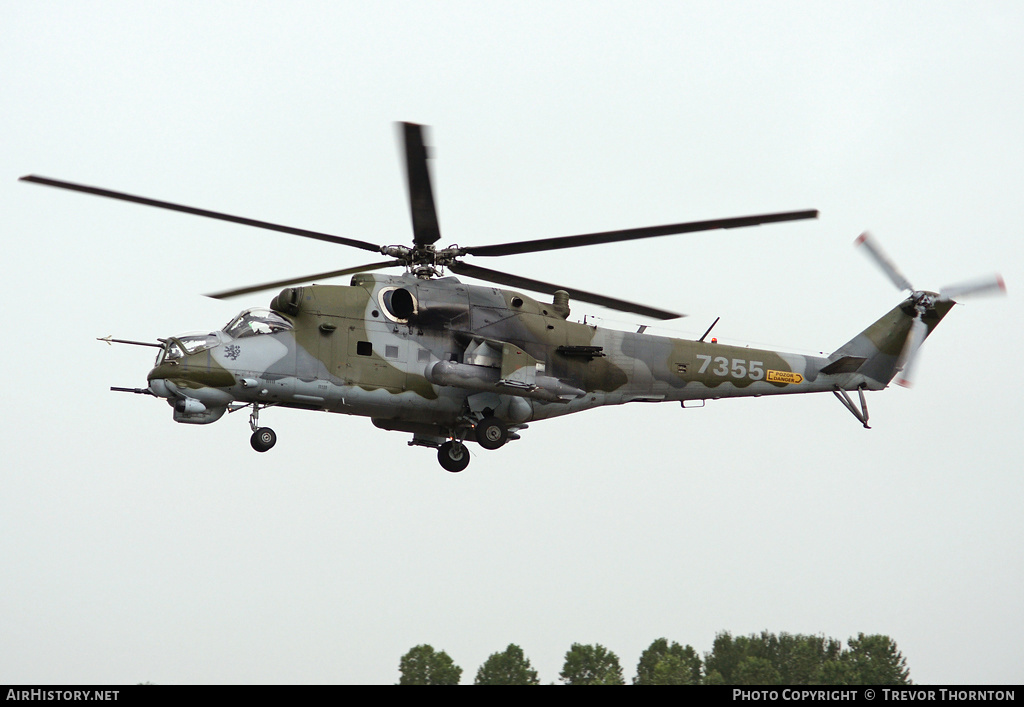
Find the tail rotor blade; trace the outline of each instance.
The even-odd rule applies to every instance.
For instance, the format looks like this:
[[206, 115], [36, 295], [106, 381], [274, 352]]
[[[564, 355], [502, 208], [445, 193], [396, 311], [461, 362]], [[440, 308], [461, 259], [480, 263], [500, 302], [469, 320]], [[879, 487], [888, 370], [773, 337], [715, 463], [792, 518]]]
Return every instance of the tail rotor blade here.
[[1003, 279], [1000, 275], [996, 274], [991, 276], [943, 288], [939, 293], [941, 298], [951, 300], [968, 295], [987, 294], [1006, 294], [1006, 287]]
[[901, 354], [899, 366], [902, 370], [897, 378], [896, 383], [903, 387], [910, 387], [912, 383], [912, 370], [919, 350], [927, 334], [927, 326], [919, 316], [914, 321]]
[[909, 282], [899, 271], [893, 263], [877, 244], [868, 232], [863, 232], [855, 241], [855, 246], [863, 246], [876, 263], [896, 286], [899, 290], [915, 290]]

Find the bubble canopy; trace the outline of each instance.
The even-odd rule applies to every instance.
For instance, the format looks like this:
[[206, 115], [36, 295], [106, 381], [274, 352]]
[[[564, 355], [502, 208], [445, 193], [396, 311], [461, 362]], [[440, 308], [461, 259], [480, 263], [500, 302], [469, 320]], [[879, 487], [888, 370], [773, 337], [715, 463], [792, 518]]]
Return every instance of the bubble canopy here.
[[268, 309], [260, 308], [252, 308], [244, 311], [229, 322], [222, 330], [226, 334], [233, 339], [292, 330], [294, 325], [282, 316]]
[[222, 330], [213, 332], [191, 332], [167, 339], [163, 350], [157, 355], [157, 366], [164, 362], [176, 362], [188, 354], [193, 354], [238, 339], [292, 330], [293, 324], [282, 316], [268, 309], [252, 308], [242, 312], [230, 321]]

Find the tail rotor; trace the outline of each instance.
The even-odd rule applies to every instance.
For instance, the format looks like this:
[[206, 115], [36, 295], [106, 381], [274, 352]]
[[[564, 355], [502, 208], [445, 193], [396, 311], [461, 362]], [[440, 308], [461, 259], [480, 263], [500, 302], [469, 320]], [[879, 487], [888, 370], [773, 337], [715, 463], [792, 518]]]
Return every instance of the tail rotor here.
[[987, 277], [947, 287], [941, 289], [939, 294], [941, 298], [949, 300], [969, 295], [986, 294], [992, 293], [1005, 294], [1006, 290], [1005, 283], [1000, 275], [996, 274]]
[[923, 320], [929, 311], [934, 309], [936, 303], [955, 303], [955, 298], [984, 294], [1005, 294], [1006, 290], [1005, 284], [1001, 276], [997, 274], [942, 288], [938, 293], [914, 289], [910, 283], [900, 272], [868, 232], [864, 232], [855, 241], [855, 246], [863, 246], [867, 253], [898, 289], [910, 291], [914, 319], [897, 363], [897, 384], [908, 388], [911, 384], [911, 375], [918, 352], [929, 331], [928, 324]]
[[899, 271], [891, 260], [874, 240], [868, 232], [863, 232], [855, 241], [855, 246], [861, 246], [870, 255], [881, 270], [885, 273], [898, 289], [914, 291], [914, 289], [910, 283]]
[[922, 318], [922, 314], [918, 313], [914, 320], [897, 364], [898, 375], [896, 379], [897, 386], [910, 387], [912, 379], [911, 373], [918, 351], [928, 332], [928, 328]]

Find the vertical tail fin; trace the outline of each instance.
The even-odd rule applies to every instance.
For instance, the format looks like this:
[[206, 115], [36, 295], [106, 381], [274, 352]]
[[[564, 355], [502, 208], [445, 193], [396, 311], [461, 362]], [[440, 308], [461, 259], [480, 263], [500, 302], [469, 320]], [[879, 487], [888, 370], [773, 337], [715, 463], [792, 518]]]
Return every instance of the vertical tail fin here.
[[902, 372], [898, 384], [908, 386], [911, 368], [922, 343], [955, 304], [953, 298], [967, 295], [1006, 292], [1005, 284], [999, 274], [944, 288], [938, 293], [916, 290], [866, 231], [855, 240], [855, 245], [861, 246], [898, 289], [911, 291], [911, 296], [844, 345], [830, 356], [830, 364], [821, 370], [826, 373], [857, 373], [876, 383], [879, 388], [885, 387], [898, 373]]
[[[834, 364], [843, 359], [862, 359], [855, 371], [876, 382], [879, 389], [887, 386], [906, 363], [908, 344], [913, 343], [915, 347], [920, 345], [920, 341], [910, 342], [911, 336], [926, 338], [955, 304], [949, 299], [932, 298], [929, 306], [919, 313], [920, 299], [913, 295], [902, 302], [834, 352], [829, 358]], [[915, 333], [914, 321], [920, 321], [924, 327]]]

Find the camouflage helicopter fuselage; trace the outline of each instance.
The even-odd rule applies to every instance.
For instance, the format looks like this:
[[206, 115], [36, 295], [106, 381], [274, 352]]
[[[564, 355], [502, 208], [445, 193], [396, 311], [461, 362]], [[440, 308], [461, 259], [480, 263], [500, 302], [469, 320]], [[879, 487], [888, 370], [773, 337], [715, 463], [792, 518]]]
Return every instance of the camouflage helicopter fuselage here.
[[[264, 453], [276, 444], [276, 433], [258, 425], [260, 410], [273, 405], [370, 417], [378, 428], [412, 433], [412, 444], [436, 448], [443, 468], [459, 472], [469, 464], [466, 438], [492, 451], [517, 438], [528, 423], [602, 406], [633, 402], [694, 401], [734, 397], [831, 391], [866, 428], [869, 422], [864, 391], [884, 389], [898, 372], [906, 386], [917, 349], [954, 304], [954, 296], [1006, 290], [999, 275], [930, 292], [915, 289], [865, 231], [856, 240], [899, 290], [910, 290], [909, 297], [826, 358], [724, 345], [664, 337], [603, 329], [569, 321], [569, 298], [619, 311], [664, 320], [682, 316], [671, 311], [476, 265], [465, 259], [502, 257], [818, 218], [818, 210], [785, 211], [480, 245], [438, 247], [441, 233], [432, 190], [423, 125], [400, 122], [412, 238], [411, 245], [381, 244], [35, 175], [23, 176], [22, 181], [220, 220], [340, 245], [381, 256], [386, 260], [209, 294], [221, 300], [286, 286], [266, 310], [245, 310], [221, 331], [173, 337], [154, 343], [104, 339], [161, 348], [147, 389], [114, 389], [166, 398], [177, 422], [206, 425], [229, 411], [249, 407], [253, 449]], [[349, 286], [287, 287], [356, 273]], [[512, 289], [469, 285], [441, 274], [446, 271]], [[402, 266], [407, 274], [391, 277], [368, 272]], [[519, 293], [523, 289], [552, 295], [550, 304]], [[857, 390], [859, 408], [847, 392]]]
[[[481, 444], [495, 449], [531, 422], [603, 406], [635, 402], [690, 401], [736, 397], [832, 391], [850, 401], [844, 390], [882, 390], [894, 376], [914, 318], [914, 301], [907, 299], [827, 358], [604, 329], [570, 320], [567, 296], [558, 292], [550, 304], [514, 291], [465, 284], [453, 277], [434, 279], [361, 273], [347, 286], [309, 286], [284, 289], [271, 303], [271, 311], [247, 310], [221, 332], [168, 339], [149, 378], [149, 391], [173, 404], [175, 421], [202, 424], [218, 420], [230, 406], [253, 405], [253, 431], [260, 408], [274, 405], [366, 416], [379, 428], [411, 433], [415, 444], [450, 450], [458, 458], [462, 441], [475, 433]], [[923, 317], [928, 334], [953, 304], [939, 301]], [[494, 425], [492, 445], [479, 435], [481, 420]]]

